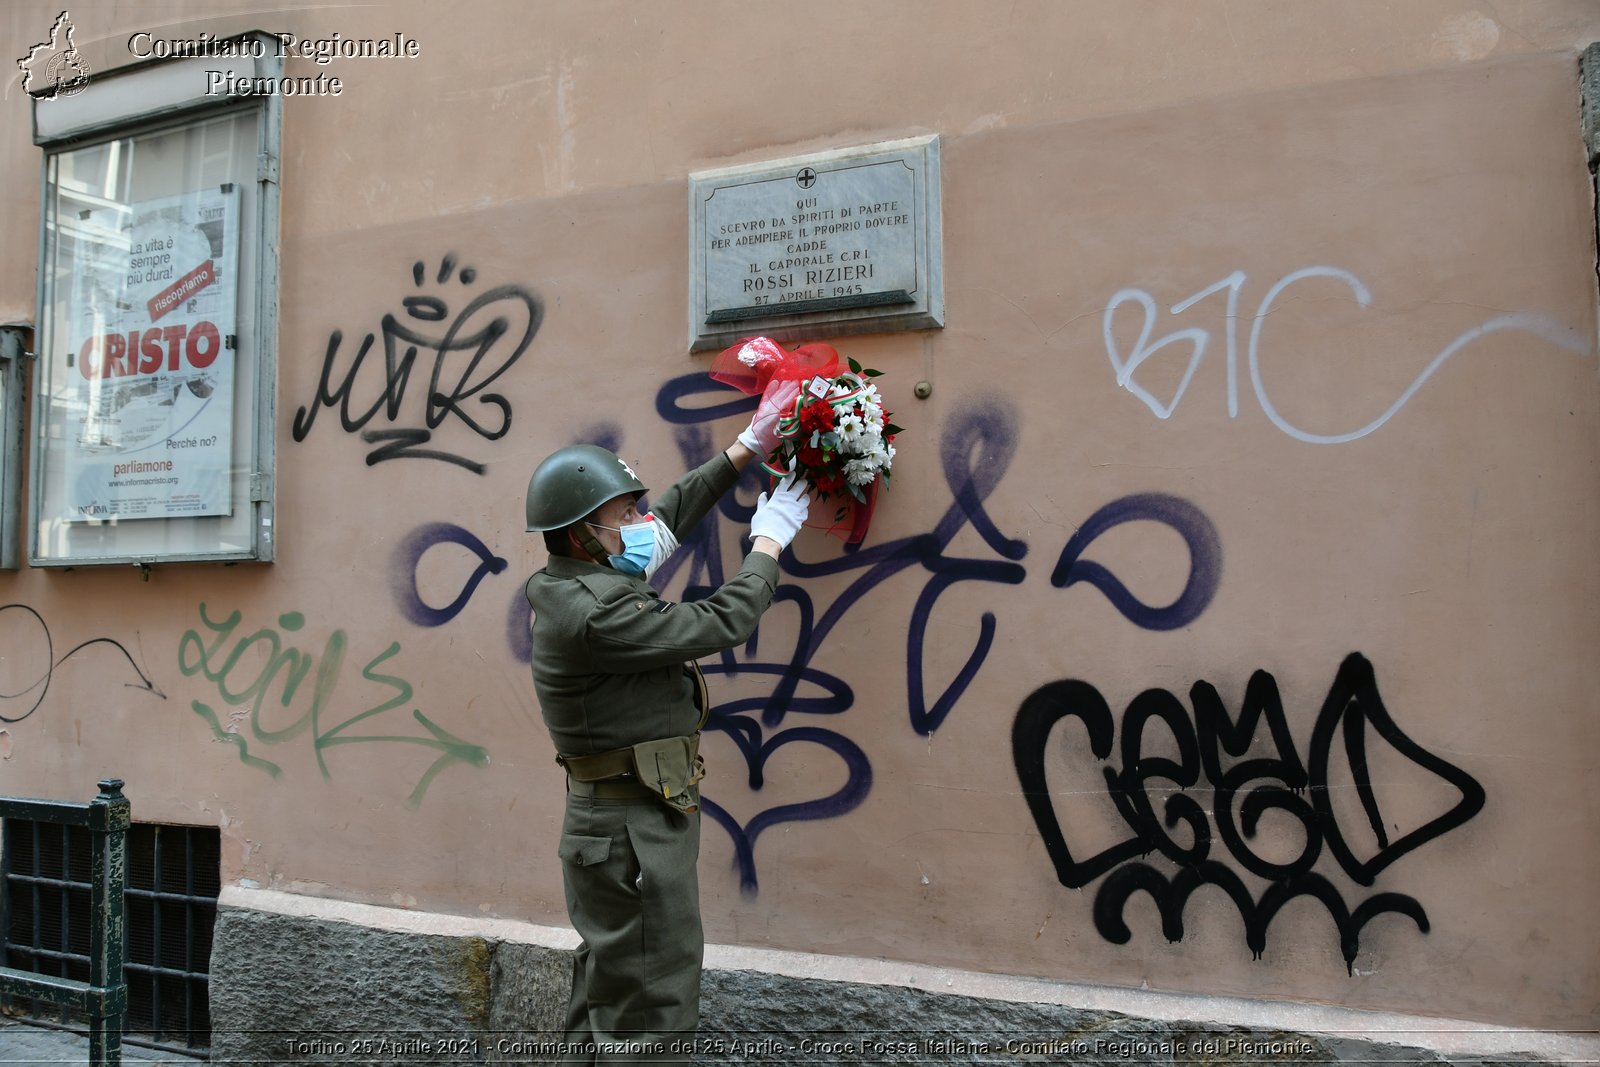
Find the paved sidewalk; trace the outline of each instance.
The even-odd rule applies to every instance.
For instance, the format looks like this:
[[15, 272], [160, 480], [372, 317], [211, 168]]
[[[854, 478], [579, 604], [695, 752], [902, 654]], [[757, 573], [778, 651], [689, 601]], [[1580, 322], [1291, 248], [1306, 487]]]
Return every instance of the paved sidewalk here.
[[[87, 1037], [56, 1029], [31, 1025], [0, 1015], [0, 1065], [38, 1067], [49, 1065], [87, 1065], [89, 1061], [89, 1043]], [[122, 1062], [128, 1064], [165, 1064], [169, 1067], [193, 1067], [206, 1061], [123, 1044]]]

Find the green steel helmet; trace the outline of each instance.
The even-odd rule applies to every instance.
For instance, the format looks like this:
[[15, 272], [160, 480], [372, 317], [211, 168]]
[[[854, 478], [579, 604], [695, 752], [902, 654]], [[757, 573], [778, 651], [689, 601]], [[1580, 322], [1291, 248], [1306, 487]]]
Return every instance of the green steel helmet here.
[[576, 444], [557, 450], [541, 463], [530, 478], [526, 500], [527, 532], [557, 530], [578, 521], [611, 499], [626, 494], [643, 495], [647, 490], [632, 469], [613, 452], [593, 444]]

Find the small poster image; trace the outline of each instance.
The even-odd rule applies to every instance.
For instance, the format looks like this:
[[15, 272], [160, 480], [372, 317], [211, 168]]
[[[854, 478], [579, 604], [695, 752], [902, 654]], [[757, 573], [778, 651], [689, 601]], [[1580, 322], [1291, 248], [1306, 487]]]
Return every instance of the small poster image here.
[[65, 521], [79, 522], [230, 514], [237, 293], [239, 193], [228, 186], [87, 211], [74, 228], [66, 364], [54, 368], [54, 405], [63, 427]]

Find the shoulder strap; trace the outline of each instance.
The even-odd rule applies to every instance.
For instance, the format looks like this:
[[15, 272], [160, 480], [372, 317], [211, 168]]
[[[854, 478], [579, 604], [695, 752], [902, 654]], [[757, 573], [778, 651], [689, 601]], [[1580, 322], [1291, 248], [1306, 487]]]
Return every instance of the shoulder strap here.
[[707, 684], [697, 662], [691, 660], [685, 664], [686, 670], [690, 675], [695, 687], [694, 698], [696, 706], [700, 713], [695, 728], [695, 732], [699, 732], [705, 725], [709, 717], [710, 708], [709, 693]]

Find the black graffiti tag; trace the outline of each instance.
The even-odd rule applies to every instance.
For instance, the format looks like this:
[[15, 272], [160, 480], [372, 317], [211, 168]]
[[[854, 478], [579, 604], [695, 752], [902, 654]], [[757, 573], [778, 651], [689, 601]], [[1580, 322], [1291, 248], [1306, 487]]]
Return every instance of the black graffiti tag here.
[[[0, 647], [0, 667], [12, 660], [17, 670], [26, 673], [31, 663], [38, 677], [15, 691], [9, 691], [10, 677], [0, 679], [0, 684], [8, 685], [8, 690], [0, 692], [0, 723], [16, 723], [28, 718], [43, 704], [56, 670], [72, 657], [103, 646], [114, 650], [137, 680], [121, 679], [122, 687], [142, 690], [162, 699], [167, 697], [144, 672], [125, 646], [111, 637], [98, 637], [83, 641], [58, 657], [54, 654], [54, 640], [48, 625], [38, 611], [26, 604], [10, 603], [0, 607], [0, 623], [4, 623], [5, 641]], [[114, 678], [102, 665], [99, 676], [108, 683]]]
[[[1061, 884], [1078, 889], [1107, 874], [1093, 905], [1096, 928], [1109, 942], [1123, 944], [1132, 937], [1122, 915], [1129, 897], [1143, 890], [1156, 902], [1168, 940], [1182, 940], [1184, 908], [1191, 894], [1202, 885], [1219, 886], [1234, 902], [1245, 924], [1247, 946], [1259, 957], [1265, 951], [1267, 928], [1284, 903], [1304, 895], [1320, 900], [1336, 924], [1346, 965], [1352, 969], [1362, 928], [1373, 916], [1391, 912], [1409, 917], [1423, 934], [1430, 929], [1424, 908], [1413, 896], [1378, 892], [1351, 909], [1331, 880], [1312, 871], [1325, 847], [1351, 881], [1369, 887], [1387, 866], [1472, 819], [1485, 805], [1485, 790], [1471, 775], [1423, 748], [1402, 731], [1383, 704], [1370, 661], [1354, 652], [1342, 662], [1313, 729], [1308, 766], [1300, 760], [1273, 676], [1259, 669], [1249, 681], [1238, 720], [1231, 718], [1215, 688], [1201, 680], [1192, 687], [1193, 718], [1176, 696], [1162, 689], [1147, 690], [1130, 702], [1120, 725], [1120, 765], [1103, 767], [1107, 791], [1130, 834], [1123, 840], [1082, 859], [1069, 848], [1046, 783], [1046, 740], [1062, 719], [1077, 718], [1086, 729], [1091, 753], [1107, 761], [1119, 731], [1108, 705], [1092, 684], [1072, 679], [1046, 683], [1024, 700], [1013, 723], [1013, 757], [1021, 788]], [[1459, 790], [1461, 799], [1445, 812], [1391, 841], [1373, 789], [1366, 749], [1368, 728], [1400, 755]], [[1336, 736], [1341, 740], [1358, 798], [1377, 847], [1361, 856], [1332, 805], [1328, 770]], [[1250, 845], [1262, 817], [1270, 809], [1297, 820], [1304, 835], [1299, 853], [1288, 860], [1265, 857]], [[1178, 760], [1144, 755], [1146, 727], [1161, 727], [1177, 746]], [[1270, 883], [1257, 900], [1233, 867], [1211, 857], [1218, 840], [1238, 866]], [[1264, 724], [1277, 755], [1242, 760]], [[1134, 857], [1158, 853], [1179, 867], [1171, 877]], [[1168, 796], [1158, 814], [1149, 787], [1158, 780], [1177, 787]], [[1210, 812], [1184, 791], [1197, 788], [1211, 794]], [[1223, 754], [1238, 760], [1224, 767]]]
[[[509, 431], [513, 417], [510, 403], [503, 395], [484, 391], [510, 368], [530, 345], [542, 322], [543, 307], [537, 298], [520, 287], [505, 284], [482, 293], [463, 308], [442, 335], [434, 335], [385, 313], [381, 321], [383, 364], [378, 389], [370, 401], [356, 399], [358, 383], [373, 379], [361, 375], [374, 346], [377, 335], [368, 332], [341, 378], [336, 367], [344, 336], [338, 329], [330, 334], [315, 400], [297, 410], [291, 431], [296, 442], [306, 439], [321, 408], [337, 408], [345, 432], [362, 431], [362, 440], [375, 446], [365, 459], [369, 466], [394, 458], [436, 459], [482, 474], [487, 464], [439, 449], [425, 448], [435, 431], [452, 416], [485, 440], [498, 440]], [[420, 412], [422, 425], [367, 430], [366, 426], [381, 414], [390, 423], [400, 422], [417, 354], [425, 349], [434, 352], [432, 371]], [[440, 296], [412, 295], [402, 301], [408, 317], [421, 323], [441, 323], [449, 314], [448, 305]], [[455, 259], [445, 256], [435, 280], [442, 285], [455, 273]], [[472, 284], [477, 273], [469, 266], [458, 273], [461, 284]], [[417, 286], [424, 284], [424, 266], [419, 260], [412, 268]]]

